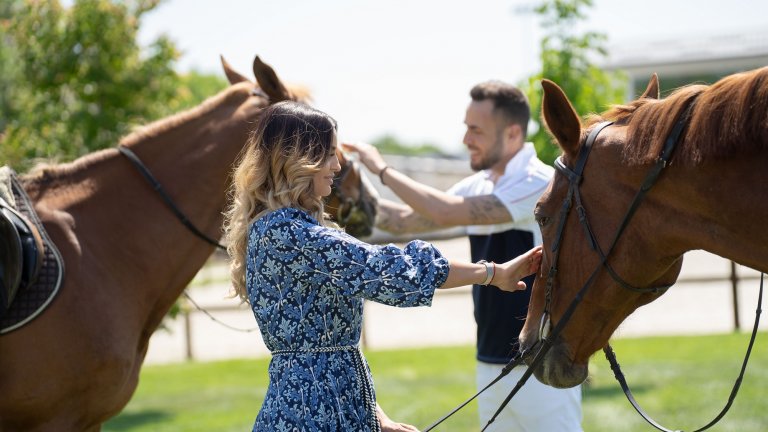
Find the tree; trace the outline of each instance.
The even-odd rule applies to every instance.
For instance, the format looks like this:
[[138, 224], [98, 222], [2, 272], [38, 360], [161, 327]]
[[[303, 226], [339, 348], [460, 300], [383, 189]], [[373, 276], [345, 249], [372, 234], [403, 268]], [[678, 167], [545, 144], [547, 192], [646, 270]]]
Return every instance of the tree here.
[[550, 138], [540, 118], [541, 104], [541, 94], [540, 81], [544, 78], [554, 81], [565, 91], [577, 112], [582, 115], [602, 111], [612, 104], [623, 102], [626, 86], [626, 78], [624, 74], [616, 72], [605, 72], [592, 63], [608, 54], [604, 45], [607, 40], [606, 35], [595, 32], [586, 32], [580, 35], [576, 34], [577, 24], [586, 17], [584, 10], [592, 6], [592, 0], [546, 0], [534, 9], [535, 13], [541, 17], [545, 35], [541, 41], [541, 71], [531, 77], [521, 85], [529, 98], [532, 118], [539, 126], [535, 133], [528, 137], [534, 143], [541, 159], [551, 164], [559, 153], [559, 148], [550, 143]]
[[0, 37], [4, 41], [0, 53], [0, 96], [0, 160], [19, 170], [27, 169], [37, 158], [69, 160], [98, 149], [113, 146], [136, 125], [145, 123], [171, 113], [177, 104], [179, 79], [172, 66], [179, 53], [167, 37], [159, 37], [144, 50], [136, 42], [141, 15], [155, 8], [160, 0], [111, 1], [107, 0], [78, 0], [69, 8], [63, 8], [58, 0], [12, 0], [0, 7]]

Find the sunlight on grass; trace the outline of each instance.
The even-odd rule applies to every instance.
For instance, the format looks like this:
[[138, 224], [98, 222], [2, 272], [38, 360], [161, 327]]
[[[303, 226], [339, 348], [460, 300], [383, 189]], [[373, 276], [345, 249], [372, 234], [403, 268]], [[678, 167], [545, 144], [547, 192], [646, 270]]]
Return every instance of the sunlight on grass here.
[[[144, 367], [138, 390], [124, 411], [105, 425], [103, 431], [159, 432], [250, 431], [266, 390], [268, 359], [249, 359], [206, 363], [189, 363]], [[621, 339], [612, 343], [628, 381], [638, 401], [649, 414], [667, 427], [691, 430], [703, 426], [722, 409], [738, 372], [748, 339], [744, 334], [730, 335]], [[474, 347], [448, 347], [413, 350], [374, 351], [366, 353], [374, 376], [379, 403], [391, 418], [424, 428], [474, 394]], [[584, 431], [653, 431], [636, 413], [626, 400], [603, 356], [600, 352], [591, 360], [589, 381], [584, 387]], [[742, 388], [731, 410], [714, 429], [718, 431], [761, 432], [768, 430], [768, 405], [763, 396], [768, 385], [768, 349], [764, 348], [766, 333], [760, 333], [758, 337]], [[437, 429], [441, 431], [478, 431], [476, 406], [473, 402]]]

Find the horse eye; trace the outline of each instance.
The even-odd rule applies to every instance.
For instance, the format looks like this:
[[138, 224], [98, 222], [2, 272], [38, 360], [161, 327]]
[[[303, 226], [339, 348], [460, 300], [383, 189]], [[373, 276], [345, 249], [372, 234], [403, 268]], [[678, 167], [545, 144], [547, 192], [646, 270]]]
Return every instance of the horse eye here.
[[550, 218], [541, 216], [542, 217], [536, 217], [536, 220], [539, 226], [542, 227], [546, 226], [550, 221]]

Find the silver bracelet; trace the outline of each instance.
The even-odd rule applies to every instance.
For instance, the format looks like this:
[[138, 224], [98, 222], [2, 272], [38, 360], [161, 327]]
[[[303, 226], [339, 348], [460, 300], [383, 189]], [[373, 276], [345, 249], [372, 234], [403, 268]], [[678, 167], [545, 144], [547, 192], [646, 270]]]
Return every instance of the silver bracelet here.
[[490, 284], [493, 279], [495, 275], [495, 263], [490, 263], [485, 260], [481, 260], [476, 263], [479, 264], [484, 264], [486, 272], [486, 276], [485, 280], [480, 285], [486, 286]]

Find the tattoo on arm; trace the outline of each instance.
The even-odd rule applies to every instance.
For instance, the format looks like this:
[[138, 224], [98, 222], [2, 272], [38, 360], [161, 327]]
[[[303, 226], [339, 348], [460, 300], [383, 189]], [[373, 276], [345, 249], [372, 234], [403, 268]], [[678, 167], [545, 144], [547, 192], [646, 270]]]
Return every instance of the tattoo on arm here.
[[470, 223], [477, 225], [501, 223], [511, 222], [513, 219], [507, 208], [503, 204], [496, 195], [486, 195], [482, 196], [468, 198]]
[[441, 228], [439, 225], [417, 213], [407, 206], [384, 200], [380, 200], [377, 211], [376, 226], [381, 229], [389, 232], [398, 234], [413, 233], [436, 230]]

